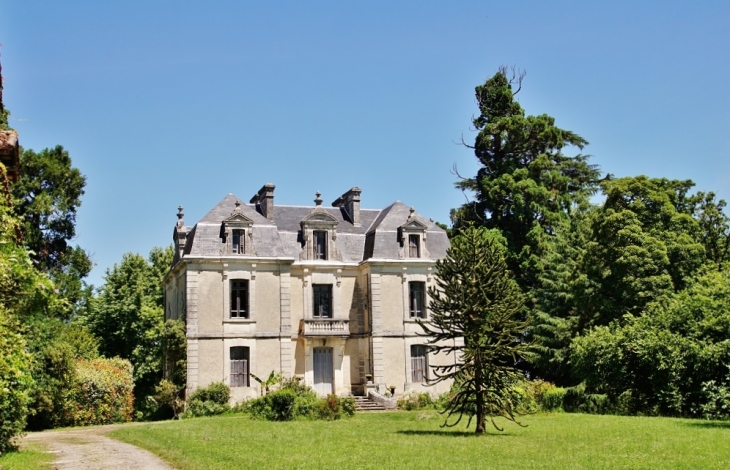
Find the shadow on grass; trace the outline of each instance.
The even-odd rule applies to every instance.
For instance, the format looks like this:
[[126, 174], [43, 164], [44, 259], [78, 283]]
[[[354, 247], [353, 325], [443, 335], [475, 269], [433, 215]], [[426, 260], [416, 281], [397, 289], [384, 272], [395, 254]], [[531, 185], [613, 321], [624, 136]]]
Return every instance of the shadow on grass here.
[[[395, 432], [399, 434], [418, 436], [418, 435], [427, 436], [435, 436], [458, 437], [479, 437], [475, 432], [463, 431], [441, 430], [401, 430]], [[498, 437], [504, 436], [508, 436], [511, 434], [505, 433], [488, 433], [488, 432], [481, 435], [482, 436]]]
[[700, 428], [728, 429], [730, 429], [730, 421], [694, 421], [692, 422], [685, 422], [681, 424], [689, 427]]

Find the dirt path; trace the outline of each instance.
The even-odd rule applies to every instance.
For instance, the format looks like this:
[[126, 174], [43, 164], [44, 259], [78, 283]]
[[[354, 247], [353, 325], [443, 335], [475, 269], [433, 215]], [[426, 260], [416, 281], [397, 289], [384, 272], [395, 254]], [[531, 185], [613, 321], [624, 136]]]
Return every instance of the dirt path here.
[[105, 434], [119, 427], [115, 425], [74, 429], [56, 430], [27, 434], [23, 439], [23, 443], [37, 443], [56, 456], [52, 465], [53, 470], [123, 470], [132, 469], [173, 470], [170, 466], [153, 454], [137, 447], [106, 437]]

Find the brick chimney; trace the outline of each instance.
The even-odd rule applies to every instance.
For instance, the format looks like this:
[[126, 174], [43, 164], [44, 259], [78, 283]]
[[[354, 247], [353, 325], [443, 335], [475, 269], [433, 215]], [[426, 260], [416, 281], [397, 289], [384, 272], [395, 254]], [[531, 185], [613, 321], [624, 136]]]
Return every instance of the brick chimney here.
[[361, 227], [360, 216], [360, 203], [361, 189], [357, 187], [353, 187], [348, 191], [338, 198], [332, 203], [332, 207], [343, 207], [349, 216], [351, 221], [355, 227]]
[[274, 193], [275, 185], [271, 183], [266, 183], [250, 200], [250, 204], [256, 204], [257, 208], [261, 214], [272, 222], [274, 218]]

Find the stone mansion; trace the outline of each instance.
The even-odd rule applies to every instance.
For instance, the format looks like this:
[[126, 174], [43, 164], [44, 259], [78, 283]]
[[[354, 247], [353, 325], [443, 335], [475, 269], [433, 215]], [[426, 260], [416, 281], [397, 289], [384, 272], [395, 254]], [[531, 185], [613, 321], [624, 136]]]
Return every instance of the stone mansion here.
[[382, 392], [393, 385], [398, 395], [408, 390], [446, 392], [448, 384], [425, 388], [431, 361], [453, 361], [453, 357], [429, 356], [417, 320], [428, 320], [428, 287], [434, 285], [435, 261], [444, 256], [450, 243], [444, 230], [399, 201], [379, 210], [360, 208], [361, 189], [353, 187], [325, 208], [318, 192], [313, 206], [274, 205], [274, 184], [265, 184], [246, 205], [230, 193], [192, 227], [184, 224], [181, 206], [174, 231], [175, 259], [163, 282], [167, 318], [183, 318], [187, 326], [187, 392], [220, 380], [230, 385], [234, 402], [259, 395], [258, 385], [250, 376], [268, 377], [271, 370], [299, 378], [321, 394], [362, 394], [368, 379]]

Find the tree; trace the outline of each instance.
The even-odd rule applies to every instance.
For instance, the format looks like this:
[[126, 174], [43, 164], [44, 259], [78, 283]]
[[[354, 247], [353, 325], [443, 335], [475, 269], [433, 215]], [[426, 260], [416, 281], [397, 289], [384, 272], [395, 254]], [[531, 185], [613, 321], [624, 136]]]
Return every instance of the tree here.
[[120, 263], [107, 270], [103, 284], [88, 313], [79, 320], [99, 339], [99, 352], [107, 357], [117, 356], [130, 361], [134, 368], [135, 396], [138, 409], [145, 406], [146, 397], [154, 394], [154, 387], [162, 378], [163, 367], [164, 315], [161, 281], [162, 277], [172, 263], [173, 250], [171, 246], [164, 249], [155, 247], [150, 253], [149, 261], [139, 254], [125, 253]]
[[73, 168], [71, 159], [67, 151], [60, 145], [52, 149], [45, 149], [38, 153], [31, 150], [25, 150], [21, 153], [20, 164], [20, 180], [11, 188], [15, 201], [15, 212], [22, 220], [23, 241], [27, 248], [33, 252], [33, 258], [39, 269], [47, 273], [53, 279], [60, 294], [67, 302], [68, 307], [55, 313], [67, 319], [86, 306], [91, 295], [91, 289], [83, 280], [91, 270], [92, 264], [87, 253], [79, 247], [70, 245], [70, 241], [75, 238], [76, 215], [84, 190], [86, 179], [77, 168]]
[[[481, 114], [472, 121], [475, 128], [479, 132], [472, 147], [481, 167], [473, 178], [464, 178], [455, 185], [459, 188], [473, 192], [476, 199], [452, 211], [452, 222], [457, 229], [471, 223], [501, 230], [508, 243], [507, 262], [516, 279], [525, 292], [537, 285], [539, 274], [543, 268], [547, 241], [578, 204], [595, 192], [598, 175], [597, 167], [587, 163], [588, 157], [583, 155], [568, 157], [561, 152], [565, 146], [575, 146], [582, 149], [588, 142], [577, 134], [557, 127], [554, 118], [547, 115], [527, 116], [515, 97], [520, 90], [524, 73], [508, 78], [507, 68], [501, 68], [498, 72], [475, 90], [476, 100]], [[513, 92], [513, 85], [518, 85], [518, 90]]]
[[[453, 379], [456, 392], [448, 404], [445, 425], [455, 426], [466, 413], [470, 420], [476, 416], [476, 434], [484, 433], [487, 415], [496, 429], [501, 430], [494, 421], [494, 416], [501, 416], [516, 423], [516, 398], [511, 392], [514, 382], [523, 376], [516, 365], [527, 351], [523, 335], [527, 325], [520, 317], [524, 297], [508, 270], [504, 257], [504, 249], [486, 228], [465, 227], [454, 239], [445, 257], [435, 263], [438, 275], [436, 288], [429, 288], [431, 317], [428, 322], [419, 322], [428, 341], [429, 350], [436, 354], [455, 355], [453, 363], [446, 365], [431, 365], [435, 376], [432, 383]], [[459, 415], [451, 424], [449, 418]]]

